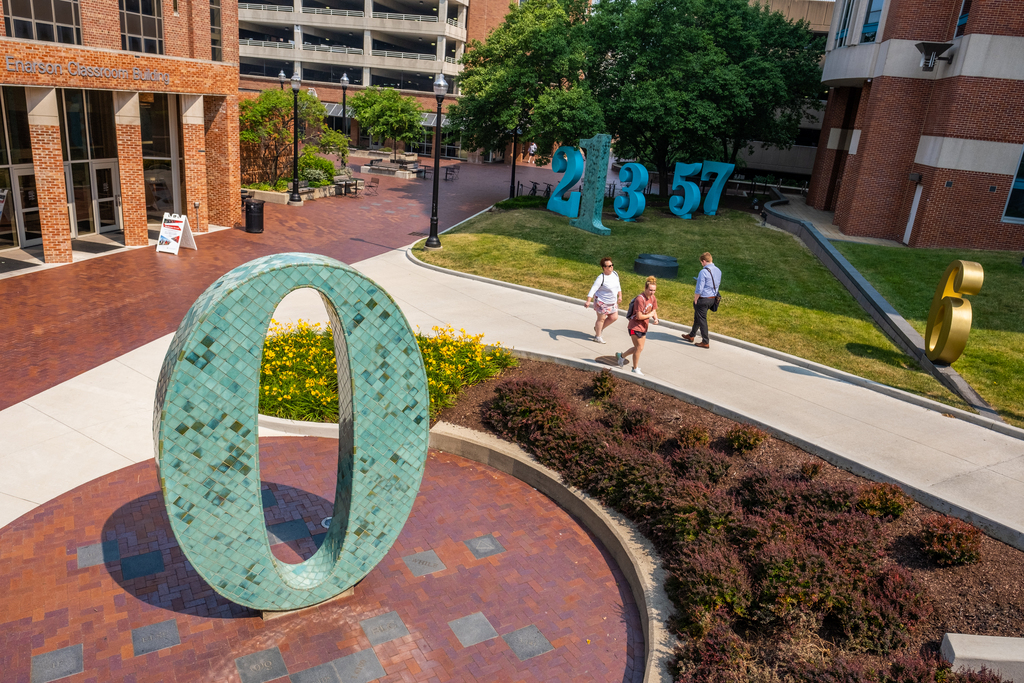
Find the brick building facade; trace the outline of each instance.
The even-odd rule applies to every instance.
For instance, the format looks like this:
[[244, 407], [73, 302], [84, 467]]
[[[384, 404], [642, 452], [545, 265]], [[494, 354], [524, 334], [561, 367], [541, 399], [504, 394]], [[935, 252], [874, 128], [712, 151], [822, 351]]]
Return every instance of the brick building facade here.
[[823, 82], [831, 87], [807, 202], [816, 208], [835, 211], [835, 222], [845, 234], [898, 240], [910, 246], [1024, 250], [1024, 28], [1024, 13], [1018, 0], [838, 0], [828, 39]]
[[4, 0], [0, 32], [0, 152], [0, 249], [41, 246], [48, 263], [70, 262], [72, 239], [88, 234], [123, 232], [126, 246], [148, 245], [148, 225], [160, 221], [164, 213], [188, 214], [194, 232], [205, 232], [209, 224], [232, 225], [239, 220], [237, 6], [212, 0]]

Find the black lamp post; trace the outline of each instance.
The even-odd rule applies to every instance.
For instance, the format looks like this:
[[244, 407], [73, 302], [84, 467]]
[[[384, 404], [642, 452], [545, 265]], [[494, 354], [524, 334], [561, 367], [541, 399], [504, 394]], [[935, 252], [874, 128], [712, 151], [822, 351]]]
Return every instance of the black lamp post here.
[[447, 92], [448, 85], [443, 76], [440, 72], [432, 85], [437, 101], [437, 109], [434, 134], [433, 149], [434, 154], [433, 193], [429, 235], [424, 247], [429, 250], [436, 250], [442, 248], [438, 235], [438, 204], [440, 160], [441, 128], [442, 113], [441, 108], [444, 97]]
[[280, 70], [278, 78], [279, 78], [280, 88], [282, 91], [284, 85], [288, 80], [288, 78], [283, 70]]
[[516, 158], [516, 150], [519, 130], [517, 128], [513, 130], [513, 136], [511, 162], [512, 166], [510, 185], [510, 190], [509, 199], [514, 199], [515, 195]]
[[347, 73], [344, 73], [340, 80], [342, 86], [343, 94], [343, 133], [347, 136], [349, 136], [349, 132], [347, 108], [347, 88], [350, 82], [347, 76]]
[[291, 79], [291, 85], [293, 93], [293, 174], [292, 191], [289, 200], [289, 205], [301, 205], [302, 201], [299, 193], [298, 182], [298, 142], [299, 138], [298, 99], [299, 90], [301, 85], [301, 77], [296, 69]]

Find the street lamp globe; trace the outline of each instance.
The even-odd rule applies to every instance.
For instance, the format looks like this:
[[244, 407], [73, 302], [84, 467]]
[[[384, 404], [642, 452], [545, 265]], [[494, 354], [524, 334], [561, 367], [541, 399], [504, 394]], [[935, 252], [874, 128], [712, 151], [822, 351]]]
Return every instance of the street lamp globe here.
[[348, 86], [350, 82], [348, 77], [347, 72], [345, 73], [344, 73], [340, 80], [340, 82], [343, 87], [347, 87]]
[[293, 91], [297, 93], [299, 91], [301, 84], [301, 78], [298, 71], [296, 70], [291, 78], [291, 87]]
[[444, 78], [443, 74], [439, 73], [436, 78], [433, 84], [433, 90], [435, 94], [439, 99], [439, 103], [447, 93], [448, 89], [448, 84]]
[[285, 70], [281, 70], [278, 77], [280, 85], [280, 89], [284, 90], [283, 89], [284, 84], [288, 81], [288, 78], [284, 71]]

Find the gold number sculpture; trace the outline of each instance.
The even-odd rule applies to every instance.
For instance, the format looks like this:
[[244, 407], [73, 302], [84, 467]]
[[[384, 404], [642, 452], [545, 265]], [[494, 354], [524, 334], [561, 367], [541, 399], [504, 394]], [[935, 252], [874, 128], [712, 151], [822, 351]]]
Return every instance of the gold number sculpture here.
[[925, 336], [925, 348], [927, 357], [932, 361], [950, 364], [957, 360], [965, 349], [972, 323], [972, 306], [963, 296], [976, 294], [981, 290], [984, 279], [983, 267], [977, 262], [955, 260], [948, 266], [937, 288], [930, 307]]

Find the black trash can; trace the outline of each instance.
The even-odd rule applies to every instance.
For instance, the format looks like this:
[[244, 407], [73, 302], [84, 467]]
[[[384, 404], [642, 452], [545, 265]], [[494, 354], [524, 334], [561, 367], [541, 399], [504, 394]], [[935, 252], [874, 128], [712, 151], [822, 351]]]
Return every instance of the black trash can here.
[[250, 198], [246, 200], [245, 204], [246, 208], [245, 225], [245, 231], [249, 233], [262, 233], [264, 229], [264, 207], [265, 201]]

